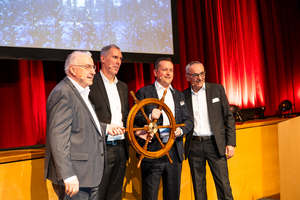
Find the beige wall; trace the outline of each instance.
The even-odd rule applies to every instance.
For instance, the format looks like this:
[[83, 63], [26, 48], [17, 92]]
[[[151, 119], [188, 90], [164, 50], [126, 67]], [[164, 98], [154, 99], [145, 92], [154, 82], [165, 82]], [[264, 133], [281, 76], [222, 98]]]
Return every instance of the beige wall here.
[[299, 190], [300, 182], [300, 117], [295, 118], [278, 124], [279, 152], [279, 157], [280, 179], [280, 196], [281, 200], [300, 200], [300, 188]]

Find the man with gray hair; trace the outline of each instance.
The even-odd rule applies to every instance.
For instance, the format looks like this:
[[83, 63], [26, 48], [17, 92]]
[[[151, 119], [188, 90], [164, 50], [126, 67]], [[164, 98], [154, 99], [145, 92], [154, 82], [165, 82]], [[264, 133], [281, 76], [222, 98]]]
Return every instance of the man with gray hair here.
[[93, 82], [93, 78], [95, 74], [95, 65], [89, 52], [76, 51], [69, 55], [65, 63], [65, 71], [67, 75], [63, 80], [59, 82], [49, 95], [47, 102], [47, 119], [46, 142], [44, 173], [45, 180], [48, 179], [52, 182], [54, 190], [60, 199], [89, 200], [98, 200], [98, 189], [103, 173], [105, 165], [105, 131], [112, 135], [118, 135], [124, 133], [122, 128], [116, 125], [107, 125], [99, 122], [93, 107], [88, 98], [89, 92], [89, 87]]
[[[93, 105], [94, 103], [96, 113], [100, 122], [111, 124], [112, 123], [121, 126], [126, 126], [127, 116], [129, 112], [128, 91], [128, 87], [126, 83], [118, 80], [116, 76], [120, 68], [122, 61], [122, 54], [119, 47], [114, 44], [103, 47], [101, 50], [100, 58], [101, 64], [101, 70], [95, 75], [89, 96]], [[126, 134], [114, 136], [108, 135], [106, 133], [107, 162], [107, 167], [103, 176], [99, 189], [99, 199], [104, 200], [121, 200], [122, 196], [122, 189], [126, 166], [126, 161], [129, 157], [128, 139]]]
[[185, 146], [185, 158], [188, 158], [191, 172], [194, 190], [195, 200], [207, 200], [206, 183], [206, 161], [207, 161], [212, 173], [216, 187], [218, 199], [227, 200], [233, 198], [229, 181], [228, 172], [227, 159], [231, 158], [234, 155], [236, 143], [236, 137], [235, 124], [225, 92], [224, 87], [219, 84], [209, 83], [205, 82], [205, 76], [206, 72], [202, 63], [194, 61], [187, 65], [186, 70], [186, 78], [191, 83], [191, 87], [183, 91], [189, 111], [194, 120], [194, 128], [187, 136]]

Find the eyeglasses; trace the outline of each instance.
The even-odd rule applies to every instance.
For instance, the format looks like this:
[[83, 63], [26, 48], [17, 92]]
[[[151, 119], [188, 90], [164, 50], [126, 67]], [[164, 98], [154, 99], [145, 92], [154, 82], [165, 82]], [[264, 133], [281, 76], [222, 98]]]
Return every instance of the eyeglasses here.
[[205, 77], [206, 72], [204, 71], [199, 74], [195, 73], [196, 74], [188, 74], [188, 73], [186, 74], [193, 77], [191, 78], [196, 78], [200, 76], [201, 77]]
[[75, 66], [83, 67], [87, 70], [91, 70], [89, 71], [93, 70], [96, 70], [96, 65], [72, 65]]

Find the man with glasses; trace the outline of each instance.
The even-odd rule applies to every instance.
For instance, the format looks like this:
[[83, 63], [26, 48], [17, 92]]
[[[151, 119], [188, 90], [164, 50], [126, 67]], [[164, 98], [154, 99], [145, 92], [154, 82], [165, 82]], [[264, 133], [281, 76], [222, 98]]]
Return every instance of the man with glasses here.
[[48, 179], [52, 182], [54, 190], [60, 199], [89, 200], [98, 200], [98, 189], [103, 173], [105, 166], [105, 132], [114, 135], [124, 134], [124, 130], [120, 127], [116, 125], [107, 125], [99, 122], [92, 105], [89, 100], [88, 96], [90, 91], [89, 87], [93, 82], [93, 78], [95, 74], [95, 68], [93, 60], [89, 52], [76, 51], [69, 55], [65, 63], [65, 71], [67, 75], [63, 80], [59, 82], [51, 92], [47, 101], [47, 121], [44, 175], [45, 180]]
[[223, 85], [204, 82], [206, 73], [203, 64], [197, 61], [193, 61], [186, 66], [186, 78], [191, 83], [191, 87], [183, 91], [186, 99], [187, 105], [191, 115], [194, 119], [194, 128], [187, 136], [185, 147], [185, 158], [188, 158], [192, 177], [195, 199], [198, 200], [203, 200], [207, 199], [206, 184], [206, 161], [207, 161], [212, 173], [216, 187], [218, 199], [233, 199], [232, 193], [229, 181], [228, 172], [227, 159], [231, 158], [234, 155], [236, 143], [236, 138], [235, 123], [225, 92]]
[[[127, 84], [117, 79], [116, 76], [120, 68], [122, 61], [122, 54], [119, 47], [115, 45], [109, 45], [102, 48], [100, 57], [101, 65], [101, 70], [95, 76], [91, 87], [90, 98], [92, 103], [94, 104], [96, 113], [100, 122], [111, 124], [112, 123], [123, 127], [126, 126], [127, 116], [129, 112], [128, 92], [128, 88]], [[106, 133], [107, 159], [107, 167], [99, 187], [99, 199], [104, 200], [121, 200], [122, 196], [122, 189], [126, 166], [126, 161], [129, 157], [128, 139], [126, 134], [114, 136], [108, 135]]]

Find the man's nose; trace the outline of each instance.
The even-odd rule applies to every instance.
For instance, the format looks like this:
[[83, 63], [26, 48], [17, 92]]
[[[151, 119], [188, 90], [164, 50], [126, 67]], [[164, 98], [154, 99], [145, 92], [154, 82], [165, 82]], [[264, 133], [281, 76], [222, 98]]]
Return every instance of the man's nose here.
[[118, 58], [116, 63], [119, 65], [121, 64], [121, 60], [119, 59]]

